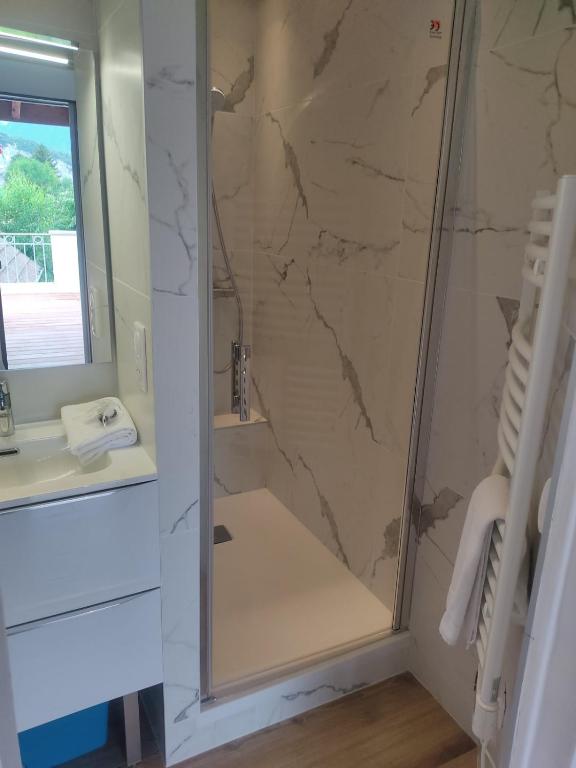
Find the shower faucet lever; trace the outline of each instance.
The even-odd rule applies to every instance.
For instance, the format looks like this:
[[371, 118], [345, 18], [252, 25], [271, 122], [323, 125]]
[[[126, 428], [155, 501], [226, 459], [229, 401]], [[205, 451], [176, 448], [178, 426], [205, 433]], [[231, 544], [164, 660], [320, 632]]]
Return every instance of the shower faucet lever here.
[[250, 417], [250, 369], [251, 347], [248, 345], [241, 345], [235, 340], [232, 344], [232, 365], [231, 370], [232, 374], [231, 389], [231, 412], [239, 414], [240, 422], [249, 421]]

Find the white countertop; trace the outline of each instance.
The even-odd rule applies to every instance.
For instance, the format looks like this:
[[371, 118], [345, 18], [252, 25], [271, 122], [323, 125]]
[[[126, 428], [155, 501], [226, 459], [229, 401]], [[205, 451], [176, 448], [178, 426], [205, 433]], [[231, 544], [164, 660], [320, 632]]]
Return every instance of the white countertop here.
[[[127, 448], [110, 451], [87, 468], [82, 468], [76, 459], [66, 450], [66, 436], [61, 422], [56, 420], [18, 426], [14, 436], [0, 438], [0, 512], [25, 505], [41, 502], [56, 500], [149, 481], [156, 479], [156, 466], [142, 446], [138, 444]], [[1, 455], [2, 451], [18, 447], [21, 453], [11, 456]]]

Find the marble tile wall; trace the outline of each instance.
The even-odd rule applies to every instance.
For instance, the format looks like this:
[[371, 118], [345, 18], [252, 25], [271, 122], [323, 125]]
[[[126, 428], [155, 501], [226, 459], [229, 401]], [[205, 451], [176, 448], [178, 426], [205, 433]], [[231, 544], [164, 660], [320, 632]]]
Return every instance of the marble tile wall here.
[[[478, 18], [448, 292], [439, 361], [413, 597], [411, 628], [415, 641], [412, 668], [423, 683], [464, 728], [470, 730], [476, 666], [473, 654], [460, 647], [448, 648], [437, 634], [468, 500], [476, 484], [490, 472], [496, 457], [496, 430], [500, 395], [509, 338], [519, 300], [520, 272], [531, 200], [537, 190], [554, 189], [559, 175], [576, 172], [574, 69], [576, 65], [576, 11], [572, 3], [480, 0]], [[564, 327], [557, 356], [555, 382], [547, 434], [541, 461], [539, 483], [549, 474], [562, 404], [563, 383], [573, 346], [568, 325]], [[508, 657], [508, 684], [513, 681], [519, 643], [513, 636]]]
[[[113, 287], [117, 361], [118, 393], [133, 417], [143, 445], [153, 457], [155, 452], [151, 322], [150, 257], [146, 179], [146, 155], [143, 104], [142, 38], [139, 0], [103, 0], [98, 6], [104, 139]], [[145, 394], [138, 386], [133, 350], [133, 324], [137, 321], [143, 323], [147, 332], [148, 390]]]
[[[259, 4], [255, 68], [253, 334], [253, 392], [256, 407], [269, 421], [270, 448], [266, 468], [266, 485], [390, 608], [393, 604], [407, 459], [442, 114], [452, 0], [429, 3], [375, 2], [371, 0], [336, 0], [302, 3], [291, 0], [267, 0]], [[445, 32], [441, 38], [429, 37], [430, 18], [440, 18]]]
[[[253, 243], [253, 161], [255, 72], [256, 16], [257, 0], [209, 0], [211, 41], [211, 83], [225, 94], [224, 108], [215, 115], [212, 134], [212, 175], [226, 245], [240, 293], [244, 310], [244, 343], [252, 343], [252, 265]], [[214, 310], [214, 409], [217, 414], [230, 412], [230, 372], [218, 373], [229, 363], [231, 342], [238, 339], [238, 313], [234, 296], [221, 296], [216, 291]], [[214, 226], [213, 237], [213, 281], [215, 288], [230, 288], [231, 284], [225, 265], [217, 232]]]
[[189, 0], [140, 0], [143, 54], [145, 145], [145, 180], [149, 213], [144, 229], [150, 235], [150, 279], [154, 332], [153, 336], [156, 438], [159, 495], [162, 589], [162, 623], [164, 674], [163, 694], [155, 709], [160, 715], [168, 766], [184, 758], [195, 733], [200, 709], [200, 441], [200, 412], [198, 232], [198, 156], [196, 98], [197, 88], [196, 3]]
[[[225, 94], [224, 108], [215, 115], [212, 134], [212, 175], [224, 237], [242, 302], [244, 315], [243, 344], [253, 344], [253, 259], [254, 191], [255, 77], [256, 15], [258, 0], [210, 0], [211, 83]], [[216, 430], [214, 436], [214, 492], [216, 497], [265, 487], [265, 458], [269, 440], [267, 430], [262, 426]], [[238, 312], [235, 298], [230, 293], [223, 295], [217, 290], [231, 288], [216, 227], [213, 219], [213, 283], [215, 288], [213, 313], [214, 387], [214, 414], [230, 413], [231, 373], [226, 369], [230, 359], [232, 341], [239, 338]]]

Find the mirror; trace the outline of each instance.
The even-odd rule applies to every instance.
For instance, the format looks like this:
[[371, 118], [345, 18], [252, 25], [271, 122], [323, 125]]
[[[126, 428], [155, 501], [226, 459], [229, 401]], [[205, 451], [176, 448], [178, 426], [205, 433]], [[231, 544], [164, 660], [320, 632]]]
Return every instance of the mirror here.
[[112, 360], [110, 295], [101, 139], [101, 124], [96, 66], [93, 51], [82, 50], [72, 42], [0, 27], [0, 370], [105, 362]]

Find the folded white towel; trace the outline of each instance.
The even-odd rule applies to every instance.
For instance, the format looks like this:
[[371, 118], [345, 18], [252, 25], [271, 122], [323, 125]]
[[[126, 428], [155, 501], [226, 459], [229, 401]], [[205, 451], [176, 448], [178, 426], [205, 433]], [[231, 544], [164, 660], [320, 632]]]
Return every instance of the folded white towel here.
[[509, 497], [509, 479], [499, 475], [491, 475], [480, 483], [472, 494], [468, 508], [446, 603], [446, 609], [440, 624], [440, 633], [447, 644], [453, 645], [457, 642], [463, 627], [466, 626], [466, 639], [468, 644], [474, 642], [479, 614], [493, 524], [496, 520], [505, 519]]
[[137, 442], [137, 430], [128, 412], [118, 398], [110, 397], [106, 398], [77, 405], [64, 406], [61, 410], [61, 417], [67, 436], [69, 449], [72, 454], [78, 457], [82, 464], [88, 464], [110, 450], [127, 447]]

